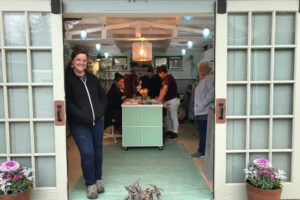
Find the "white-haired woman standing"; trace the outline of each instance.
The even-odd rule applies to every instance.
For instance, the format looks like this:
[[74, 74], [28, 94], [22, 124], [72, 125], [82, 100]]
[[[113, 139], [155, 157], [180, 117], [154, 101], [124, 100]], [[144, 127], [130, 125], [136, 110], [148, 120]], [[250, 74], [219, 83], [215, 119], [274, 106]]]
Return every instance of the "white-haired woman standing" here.
[[190, 156], [194, 157], [203, 157], [205, 154], [206, 135], [207, 129], [207, 121], [209, 109], [214, 103], [214, 77], [211, 73], [211, 67], [208, 61], [201, 61], [198, 65], [198, 70], [200, 74], [199, 79], [194, 89], [192, 94], [189, 112], [189, 118], [196, 120], [199, 133], [199, 146], [197, 152], [196, 152]]

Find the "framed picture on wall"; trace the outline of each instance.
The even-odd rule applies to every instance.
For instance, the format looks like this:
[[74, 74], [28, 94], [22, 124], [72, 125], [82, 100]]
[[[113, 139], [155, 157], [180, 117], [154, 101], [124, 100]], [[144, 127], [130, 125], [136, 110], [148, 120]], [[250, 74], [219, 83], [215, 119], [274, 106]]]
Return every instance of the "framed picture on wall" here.
[[168, 67], [168, 69], [173, 70], [183, 70], [182, 56], [156, 56], [155, 59], [155, 68], [157, 68], [159, 66], [163, 65], [167, 65]]
[[170, 56], [168, 60], [169, 64], [169, 69], [172, 70], [183, 70], [182, 57], [183, 56]]

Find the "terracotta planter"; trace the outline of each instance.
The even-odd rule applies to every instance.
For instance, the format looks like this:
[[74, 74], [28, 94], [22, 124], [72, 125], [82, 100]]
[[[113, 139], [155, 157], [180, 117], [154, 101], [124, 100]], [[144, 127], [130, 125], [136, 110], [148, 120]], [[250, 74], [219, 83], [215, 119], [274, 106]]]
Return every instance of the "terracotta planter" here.
[[282, 189], [272, 190], [263, 190], [255, 187], [246, 182], [246, 184], [248, 200], [280, 200]]
[[31, 190], [29, 189], [23, 192], [24, 193], [19, 193], [16, 195], [8, 194], [10, 195], [0, 195], [0, 199], [3, 200], [30, 200], [30, 198]]

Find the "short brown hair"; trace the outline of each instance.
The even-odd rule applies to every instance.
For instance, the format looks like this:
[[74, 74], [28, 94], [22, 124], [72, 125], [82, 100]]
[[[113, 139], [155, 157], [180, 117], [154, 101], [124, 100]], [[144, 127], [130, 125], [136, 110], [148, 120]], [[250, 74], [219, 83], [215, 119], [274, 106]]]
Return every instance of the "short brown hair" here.
[[162, 72], [167, 73], [167, 69], [166, 65], [162, 65], [157, 68], [157, 73], [161, 73]]
[[77, 48], [73, 50], [71, 56], [71, 60], [75, 60], [73, 59], [79, 54], [85, 54], [88, 58], [88, 51], [82, 48]]

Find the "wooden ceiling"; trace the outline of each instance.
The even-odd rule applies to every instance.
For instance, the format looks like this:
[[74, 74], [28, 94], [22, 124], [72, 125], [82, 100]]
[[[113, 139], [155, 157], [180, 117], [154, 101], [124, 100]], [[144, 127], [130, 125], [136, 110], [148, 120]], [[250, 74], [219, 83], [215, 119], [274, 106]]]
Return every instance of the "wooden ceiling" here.
[[[122, 52], [125, 52], [131, 49], [132, 42], [137, 41], [141, 41], [141, 38], [152, 43], [153, 49], [155, 51], [161, 51], [165, 52], [169, 49], [180, 49], [185, 48], [188, 40], [193, 40], [193, 48], [199, 49], [206, 45], [210, 45], [213, 44], [214, 30], [214, 18], [212, 14], [202, 14], [199, 16], [194, 16], [192, 20], [184, 20], [183, 16], [158, 17], [102, 17], [64, 18], [64, 22], [65, 38], [64, 36], [65, 45], [71, 48], [75, 46], [81, 46], [87, 48], [92, 54], [96, 54], [95, 45], [98, 41], [100, 43], [103, 49], [118, 49]], [[203, 39], [202, 34], [202, 30], [209, 27], [211, 35], [210, 39]], [[87, 29], [87, 40], [81, 40], [80, 38], [80, 29]]]

